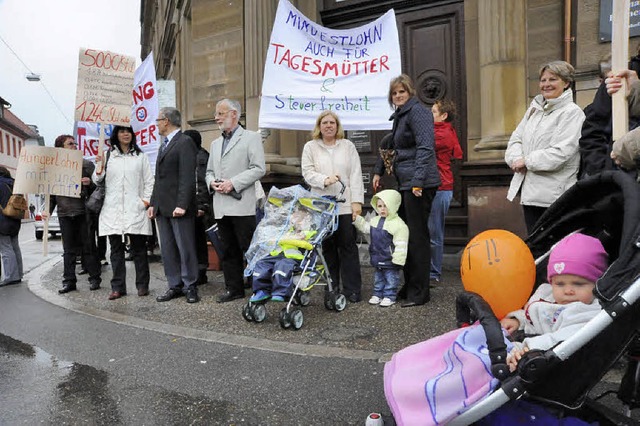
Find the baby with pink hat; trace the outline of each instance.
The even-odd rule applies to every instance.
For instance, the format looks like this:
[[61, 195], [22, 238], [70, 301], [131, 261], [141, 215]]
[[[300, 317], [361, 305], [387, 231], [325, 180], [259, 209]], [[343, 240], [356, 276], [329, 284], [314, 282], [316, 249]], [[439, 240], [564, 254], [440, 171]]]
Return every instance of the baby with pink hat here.
[[600, 241], [596, 238], [579, 233], [575, 233], [564, 238], [553, 248], [549, 257], [547, 272], [548, 284], [541, 284], [522, 309], [510, 313], [501, 320], [502, 327], [510, 334], [522, 329], [526, 335], [535, 335], [525, 338], [522, 343], [514, 342], [515, 346], [509, 355], [507, 361], [513, 372], [523, 353], [531, 349], [546, 350], [567, 339], [581, 328], [602, 309], [593, 292], [596, 282], [604, 273], [608, 266], [608, 256]]

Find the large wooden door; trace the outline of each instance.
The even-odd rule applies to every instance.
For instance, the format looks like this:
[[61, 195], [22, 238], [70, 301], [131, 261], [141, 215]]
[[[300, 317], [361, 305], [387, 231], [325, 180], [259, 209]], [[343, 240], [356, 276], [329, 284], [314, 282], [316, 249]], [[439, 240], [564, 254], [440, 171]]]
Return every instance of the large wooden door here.
[[[403, 72], [409, 75], [415, 81], [418, 98], [430, 107], [436, 99], [445, 97], [453, 100], [456, 104], [458, 112], [454, 124], [464, 152], [466, 148], [466, 96], [464, 56], [464, 1], [446, 0], [401, 1], [397, 0], [378, 1], [362, 0], [323, 0], [324, 9], [321, 13], [323, 25], [333, 28], [349, 28], [374, 20], [393, 7], [396, 14], [400, 39], [403, 65]], [[451, 211], [452, 215], [460, 217], [456, 222], [460, 222], [459, 229], [446, 230], [454, 240], [460, 235], [462, 241], [466, 235], [465, 207], [457, 169], [454, 169], [456, 183]], [[366, 183], [370, 176], [370, 171], [377, 155], [380, 140], [387, 132], [371, 132], [371, 148], [360, 152]]]

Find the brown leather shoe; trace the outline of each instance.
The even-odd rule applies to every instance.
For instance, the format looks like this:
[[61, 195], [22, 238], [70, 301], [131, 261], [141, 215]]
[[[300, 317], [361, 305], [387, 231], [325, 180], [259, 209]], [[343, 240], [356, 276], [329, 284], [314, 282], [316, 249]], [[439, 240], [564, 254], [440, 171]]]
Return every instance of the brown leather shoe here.
[[122, 297], [124, 294], [121, 293], [116, 291], [112, 291], [108, 297], [109, 300], [114, 300]]
[[139, 289], [138, 291], [138, 295], [139, 297], [148, 296], [149, 294], [149, 290], [147, 289]]

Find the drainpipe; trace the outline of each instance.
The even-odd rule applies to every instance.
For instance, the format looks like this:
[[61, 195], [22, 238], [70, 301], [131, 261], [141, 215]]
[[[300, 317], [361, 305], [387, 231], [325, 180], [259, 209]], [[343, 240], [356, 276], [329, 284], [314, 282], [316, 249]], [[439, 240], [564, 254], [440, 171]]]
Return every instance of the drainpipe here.
[[564, 0], [564, 43], [563, 45], [564, 61], [574, 65], [576, 61], [576, 53], [574, 47], [576, 40], [575, 29], [576, 25], [575, 18], [577, 16], [576, 11], [576, 5], [574, 0]]

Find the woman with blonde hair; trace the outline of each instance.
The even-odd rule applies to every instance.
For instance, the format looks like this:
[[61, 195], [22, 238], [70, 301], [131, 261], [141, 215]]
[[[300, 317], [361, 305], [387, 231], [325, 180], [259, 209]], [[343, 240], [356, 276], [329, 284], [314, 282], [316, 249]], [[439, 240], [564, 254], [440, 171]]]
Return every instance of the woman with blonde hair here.
[[340, 288], [341, 281], [344, 295], [352, 303], [361, 302], [361, 275], [355, 228], [352, 223], [361, 212], [364, 199], [364, 189], [360, 159], [354, 144], [344, 137], [344, 132], [339, 117], [333, 111], [324, 111], [317, 117], [311, 140], [303, 148], [301, 163], [303, 176], [307, 184], [311, 186], [312, 191], [324, 195], [337, 195], [341, 188], [340, 179], [346, 187], [344, 194], [345, 202], [339, 204], [339, 226], [335, 233], [323, 242], [323, 252], [336, 288]]

